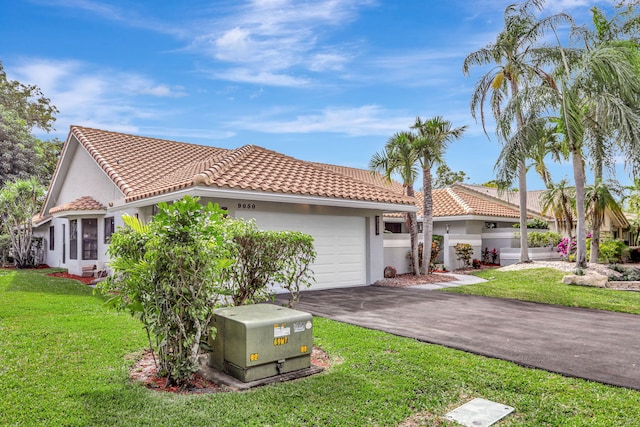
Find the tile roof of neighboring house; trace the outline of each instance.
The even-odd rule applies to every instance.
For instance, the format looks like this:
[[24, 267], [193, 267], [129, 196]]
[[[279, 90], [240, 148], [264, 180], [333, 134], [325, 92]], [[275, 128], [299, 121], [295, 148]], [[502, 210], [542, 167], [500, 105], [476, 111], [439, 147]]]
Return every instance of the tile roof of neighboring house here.
[[[507, 218], [519, 218], [519, 211], [515, 208], [502, 201], [498, 200], [494, 201], [457, 187], [450, 187], [442, 189], [436, 189], [432, 191], [433, 211], [433, 217], [468, 216], [466, 215], [489, 216]], [[419, 210], [416, 214], [419, 218], [423, 216], [423, 204], [424, 196], [423, 192], [416, 192], [416, 204]], [[385, 217], [398, 217], [403, 214], [389, 214]]]
[[[432, 191], [433, 199], [433, 213], [434, 217], [471, 215], [519, 218], [519, 212], [514, 208], [479, 197], [471, 193], [452, 188], [446, 188]], [[421, 192], [417, 197], [420, 201], [424, 198]], [[418, 215], [422, 215], [421, 211]]]
[[79, 198], [68, 203], [63, 204], [52, 208], [48, 211], [52, 214], [71, 211], [93, 211], [106, 210], [106, 207], [89, 196], [84, 196]]
[[72, 133], [125, 195], [127, 201], [133, 201], [182, 189], [201, 185], [219, 188], [276, 193], [412, 205], [414, 200], [370, 181], [360, 179], [347, 172], [349, 168], [316, 164], [296, 159], [258, 146], [248, 145], [234, 150], [230, 150], [131, 135], [75, 126], [71, 126]]
[[[519, 193], [512, 191], [500, 191], [496, 188], [460, 183], [458, 183], [453, 186], [458, 187], [471, 191], [489, 196], [498, 199], [503, 200], [519, 208], [520, 204]], [[545, 190], [535, 190], [531, 191], [527, 191], [527, 209], [536, 214], [541, 215], [542, 210], [541, 197]]]

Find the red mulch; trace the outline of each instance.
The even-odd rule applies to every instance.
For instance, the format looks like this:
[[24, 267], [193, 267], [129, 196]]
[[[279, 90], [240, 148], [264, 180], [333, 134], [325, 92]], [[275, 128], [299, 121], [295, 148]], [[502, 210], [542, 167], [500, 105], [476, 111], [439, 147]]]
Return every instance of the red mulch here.
[[[198, 373], [194, 373], [186, 386], [167, 385], [167, 379], [157, 375], [157, 370], [151, 352], [147, 349], [142, 356], [130, 370], [130, 378], [141, 383], [149, 389], [166, 392], [186, 394], [195, 393], [208, 393], [227, 392], [231, 390], [223, 385], [218, 384], [204, 378]], [[326, 352], [314, 346], [311, 355], [311, 364], [318, 367], [326, 368], [330, 367], [330, 359]]]
[[95, 279], [94, 277], [84, 277], [67, 273], [68, 272], [55, 272], [57, 273], [52, 273], [48, 274], [48, 276], [65, 278], [70, 279], [76, 280], [88, 285], [92, 283]]

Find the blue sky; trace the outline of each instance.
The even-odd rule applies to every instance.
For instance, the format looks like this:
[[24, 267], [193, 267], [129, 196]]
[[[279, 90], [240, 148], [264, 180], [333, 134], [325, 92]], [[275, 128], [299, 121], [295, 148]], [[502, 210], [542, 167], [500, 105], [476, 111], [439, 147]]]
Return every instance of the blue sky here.
[[[494, 180], [493, 168], [500, 146], [490, 129], [490, 141], [469, 112], [469, 98], [482, 69], [465, 78], [461, 70], [463, 57], [491, 42], [502, 27], [503, 10], [512, 0], [321, 0], [309, 1], [271, 0], [109, 1], [85, 0], [5, 0], [0, 15], [0, 58], [10, 78], [38, 85], [60, 110], [53, 135], [64, 139], [71, 124], [227, 148], [253, 144], [306, 160], [366, 168], [370, 157], [382, 148], [392, 133], [408, 129], [418, 115], [426, 119], [440, 114], [456, 126], [469, 125], [466, 135], [447, 150], [446, 162], [452, 170], [465, 170], [471, 184]], [[589, 22], [588, 8], [594, 4], [606, 6], [607, 2], [560, 0], [550, 2], [547, 12], [567, 11], [579, 22]], [[572, 173], [568, 164], [553, 167], [555, 181]], [[529, 189], [542, 189], [541, 180], [529, 173]], [[625, 174], [619, 174], [620, 181], [629, 181]]]

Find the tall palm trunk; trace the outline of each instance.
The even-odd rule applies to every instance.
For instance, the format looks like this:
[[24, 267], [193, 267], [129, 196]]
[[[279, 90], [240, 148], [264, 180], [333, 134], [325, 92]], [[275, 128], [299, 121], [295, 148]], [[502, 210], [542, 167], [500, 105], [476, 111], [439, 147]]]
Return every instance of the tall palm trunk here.
[[[599, 210], [600, 204], [597, 198], [599, 195], [597, 191], [594, 191], [594, 199], [590, 202], [592, 203], [591, 216], [592, 228], [591, 249], [589, 262], [597, 264], [599, 257], [600, 231], [602, 223], [602, 219], [603, 213]], [[594, 169], [594, 190], [602, 181], [602, 160], [597, 160]]]
[[574, 148], [572, 151], [572, 160], [576, 192], [575, 196], [576, 198], [577, 224], [577, 241], [576, 264], [576, 268], [586, 268], [586, 226], [585, 221], [586, 217], [585, 212], [585, 202], [584, 198], [585, 194], [585, 179], [584, 164], [580, 151]]
[[[525, 153], [524, 152], [518, 166], [518, 185], [520, 208], [520, 262], [530, 262], [528, 251], [527, 209], [527, 192], [526, 173], [527, 173]], [[516, 118], [517, 129], [520, 130], [524, 127], [524, 119], [521, 111], [517, 111]], [[519, 90], [516, 80], [511, 78], [510, 83], [513, 97], [517, 97]]]
[[423, 259], [421, 273], [425, 274], [429, 272], [432, 246], [431, 243], [433, 239], [433, 213], [432, 190], [432, 178], [430, 169], [423, 169], [423, 190], [424, 194], [423, 201]]
[[[406, 221], [409, 228], [410, 236], [412, 273], [415, 275], [419, 275], [419, 267], [418, 244], [418, 235], [417, 216], [415, 212], [410, 212], [406, 214]], [[408, 186], [406, 190], [408, 196], [415, 197], [415, 193], [412, 186]]]

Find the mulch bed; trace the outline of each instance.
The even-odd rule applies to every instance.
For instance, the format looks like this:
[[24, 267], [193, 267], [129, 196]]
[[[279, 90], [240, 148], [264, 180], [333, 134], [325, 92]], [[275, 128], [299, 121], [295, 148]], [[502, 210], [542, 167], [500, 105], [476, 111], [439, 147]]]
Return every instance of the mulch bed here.
[[[151, 352], [147, 349], [140, 358], [130, 370], [130, 378], [135, 381], [141, 383], [146, 387], [152, 390], [164, 392], [184, 394], [197, 394], [227, 392], [233, 391], [224, 385], [221, 385], [206, 379], [198, 373], [194, 373], [186, 386], [167, 385], [167, 379], [157, 375], [157, 369]], [[314, 346], [311, 355], [311, 364], [326, 369], [330, 367], [330, 359], [326, 352]]]
[[92, 282], [96, 279], [93, 277], [84, 277], [67, 273], [68, 272], [55, 272], [57, 273], [52, 273], [48, 274], [48, 276], [57, 277], [76, 280], [88, 285], [93, 283]]
[[410, 273], [406, 273], [404, 274], [400, 274], [393, 278], [387, 278], [379, 280], [374, 283], [375, 286], [396, 287], [405, 287], [417, 285], [439, 283], [447, 282], [456, 280], [456, 278], [452, 276], [440, 273], [423, 275], [414, 275]]

